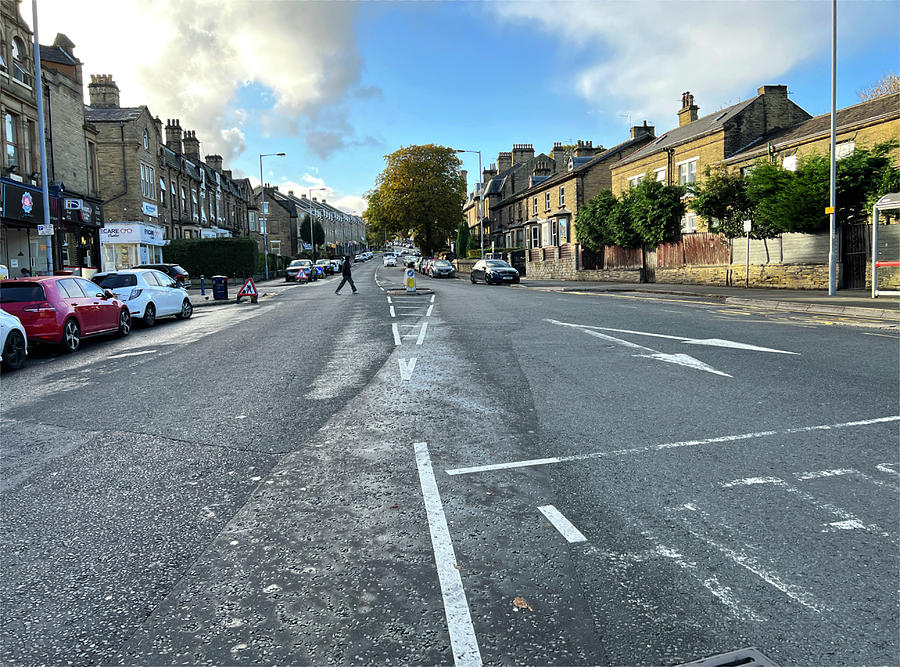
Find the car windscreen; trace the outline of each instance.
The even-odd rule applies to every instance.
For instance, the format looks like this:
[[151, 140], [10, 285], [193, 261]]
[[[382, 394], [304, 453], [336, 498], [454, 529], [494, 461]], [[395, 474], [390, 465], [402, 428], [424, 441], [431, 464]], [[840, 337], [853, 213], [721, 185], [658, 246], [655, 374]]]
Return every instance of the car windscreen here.
[[512, 268], [508, 263], [502, 260], [486, 260], [486, 266], [494, 268]]
[[433, 262], [434, 267], [447, 268], [452, 268], [452, 266], [450, 262], [445, 260], [437, 260]]
[[289, 264], [289, 268], [295, 267], [294, 268], [298, 267], [303, 266], [303, 260], [294, 260]]
[[94, 276], [92, 279], [93, 282], [106, 289], [114, 289], [128, 287], [132, 287], [137, 285], [137, 277], [133, 274], [110, 274], [102, 276]]
[[184, 268], [179, 265], [175, 265], [167, 268], [170, 269], [166, 272], [170, 274], [181, 275], [188, 275], [188, 272]]
[[37, 283], [19, 282], [4, 284], [0, 290], [0, 303], [15, 303], [41, 301], [46, 301], [43, 286]]

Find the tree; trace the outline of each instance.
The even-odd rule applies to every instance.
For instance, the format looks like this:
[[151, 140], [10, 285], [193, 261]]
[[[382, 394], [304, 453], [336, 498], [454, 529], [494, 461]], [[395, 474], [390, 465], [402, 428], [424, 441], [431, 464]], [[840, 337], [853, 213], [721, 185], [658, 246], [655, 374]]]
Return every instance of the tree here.
[[[312, 231], [314, 240], [313, 257], [315, 257], [315, 247], [320, 246], [325, 243], [325, 231], [317, 219], [312, 222]], [[303, 218], [299, 226], [299, 232], [301, 240], [306, 243], [311, 243], [310, 238], [310, 217], [307, 213]]]
[[640, 236], [642, 242], [653, 248], [664, 242], [676, 239], [681, 235], [681, 220], [684, 216], [685, 208], [682, 198], [685, 193], [685, 188], [680, 186], [667, 186], [654, 179], [646, 179], [637, 186], [630, 189], [630, 195], [627, 207], [633, 228]]
[[616, 209], [618, 201], [613, 193], [607, 190], [602, 190], [579, 210], [575, 219], [574, 224], [576, 235], [581, 245], [595, 252], [604, 246], [616, 244], [614, 226]]
[[456, 248], [456, 256], [462, 258], [466, 257], [470, 242], [470, 237], [468, 227], [466, 221], [461, 221], [457, 229]]
[[405, 237], [411, 235], [426, 257], [442, 246], [462, 219], [462, 209], [465, 199], [465, 188], [459, 176], [461, 163], [453, 149], [430, 144], [402, 148], [385, 157], [386, 167], [376, 179], [376, 187], [367, 194], [368, 207], [363, 216], [373, 229], [391, 236], [398, 234]]
[[713, 233], [721, 233], [729, 239], [744, 235], [743, 221], [751, 217], [752, 205], [747, 192], [747, 180], [738, 172], [730, 172], [721, 165], [714, 168], [707, 166], [704, 180], [693, 188], [694, 197], [692, 203], [692, 209], [707, 220], [709, 231]]
[[752, 207], [753, 230], [750, 237], [758, 239], [771, 238], [783, 231], [784, 219], [779, 193], [785, 188], [792, 179], [792, 173], [785, 170], [780, 166], [764, 160], [759, 160], [755, 164], [749, 174], [747, 182], [747, 194]]
[[870, 101], [874, 99], [895, 93], [900, 92], [900, 76], [892, 72], [886, 75], [878, 82], [858, 92], [859, 101]]

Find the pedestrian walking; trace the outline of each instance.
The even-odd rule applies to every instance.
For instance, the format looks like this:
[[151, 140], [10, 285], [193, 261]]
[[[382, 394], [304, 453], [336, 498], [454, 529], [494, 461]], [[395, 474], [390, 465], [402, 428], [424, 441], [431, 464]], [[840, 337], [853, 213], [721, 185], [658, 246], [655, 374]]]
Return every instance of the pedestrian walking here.
[[342, 280], [335, 292], [335, 294], [340, 294], [340, 291], [347, 282], [349, 282], [353, 294], [357, 294], [358, 292], [352, 279], [351, 272], [351, 260], [349, 256], [345, 256], [342, 266]]

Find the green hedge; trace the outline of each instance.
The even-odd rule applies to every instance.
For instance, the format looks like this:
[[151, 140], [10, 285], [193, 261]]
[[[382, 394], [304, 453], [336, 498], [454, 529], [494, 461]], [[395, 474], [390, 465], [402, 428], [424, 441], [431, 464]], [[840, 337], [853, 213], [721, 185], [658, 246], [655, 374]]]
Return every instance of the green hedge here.
[[176, 239], [163, 248], [163, 257], [165, 262], [178, 264], [187, 270], [192, 277], [219, 275], [241, 278], [252, 276], [257, 266], [257, 255], [260, 255], [256, 241], [248, 238], [211, 238], [207, 239]]

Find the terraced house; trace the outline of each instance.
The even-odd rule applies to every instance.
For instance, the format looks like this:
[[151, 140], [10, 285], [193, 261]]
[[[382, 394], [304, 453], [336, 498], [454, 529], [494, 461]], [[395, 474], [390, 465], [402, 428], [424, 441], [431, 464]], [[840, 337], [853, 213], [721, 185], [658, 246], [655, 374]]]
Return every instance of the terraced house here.
[[[810, 114], [788, 99], [787, 85], [765, 85], [759, 88], [757, 96], [699, 118], [699, 109], [689, 91], [682, 95], [682, 108], [678, 112], [678, 127], [663, 133], [651, 143], [612, 166], [612, 192], [617, 195], [649, 177], [669, 185], [690, 185], [701, 179], [706, 166], [716, 165], [753, 147], [764, 145], [768, 139], [811, 118]], [[683, 232], [705, 231], [705, 227], [689, 209], [681, 222]]]

